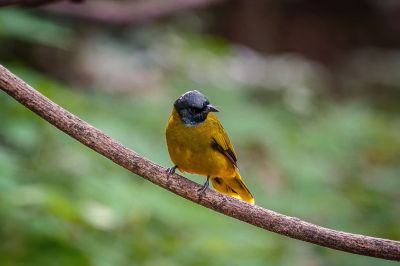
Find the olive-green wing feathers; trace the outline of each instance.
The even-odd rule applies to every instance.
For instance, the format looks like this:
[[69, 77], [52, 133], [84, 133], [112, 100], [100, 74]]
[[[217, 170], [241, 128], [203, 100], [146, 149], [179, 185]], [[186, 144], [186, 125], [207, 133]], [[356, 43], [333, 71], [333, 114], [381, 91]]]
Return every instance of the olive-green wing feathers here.
[[227, 134], [226, 133], [223, 127], [219, 121], [215, 121], [216, 126], [218, 129], [214, 135], [213, 136], [212, 143], [211, 143], [213, 148], [217, 150], [226, 156], [232, 163], [236, 168], [237, 166], [237, 158], [236, 154]]

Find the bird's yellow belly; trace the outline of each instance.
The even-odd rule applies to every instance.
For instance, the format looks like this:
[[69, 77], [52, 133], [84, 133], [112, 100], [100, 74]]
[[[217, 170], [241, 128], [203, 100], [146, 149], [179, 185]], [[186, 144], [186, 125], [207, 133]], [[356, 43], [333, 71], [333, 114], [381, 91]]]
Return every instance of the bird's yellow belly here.
[[195, 127], [190, 127], [177, 123], [172, 123], [167, 128], [167, 143], [170, 156], [174, 164], [178, 166], [178, 169], [182, 171], [206, 176], [219, 177], [231, 177], [235, 176], [235, 169], [231, 162], [221, 153], [212, 147], [212, 133], [205, 123], [202, 124]]

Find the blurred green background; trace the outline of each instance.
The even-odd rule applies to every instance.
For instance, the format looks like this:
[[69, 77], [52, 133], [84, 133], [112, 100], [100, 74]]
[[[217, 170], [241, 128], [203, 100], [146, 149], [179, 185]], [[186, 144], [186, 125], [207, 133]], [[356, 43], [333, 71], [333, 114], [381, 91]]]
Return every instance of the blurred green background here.
[[[400, 82], [399, 78], [400, 52], [397, 38], [385, 38], [388, 27], [376, 38], [374, 29], [360, 43], [352, 39], [335, 39], [335, 27], [326, 35], [325, 27], [303, 21], [322, 21], [321, 25], [336, 25], [342, 34], [352, 36], [357, 27], [348, 27], [354, 23], [361, 27], [366, 20], [346, 20], [347, 16], [359, 16], [357, 5], [345, 6], [333, 17], [325, 17], [323, 6], [313, 12], [295, 5], [316, 1], [268, 1], [269, 11], [257, 9], [256, 1], [246, 9], [245, 1], [227, 1], [218, 5], [173, 13], [162, 18], [121, 24], [81, 18], [47, 9], [0, 9], [0, 61], [9, 69], [52, 100], [147, 158], [166, 167], [171, 166], [165, 142], [164, 130], [174, 100], [187, 90], [199, 89], [222, 111], [218, 115], [235, 146], [242, 175], [260, 206], [337, 230], [400, 240]], [[0, 265], [83, 265], [105, 266], [115, 265], [399, 265], [392, 262], [334, 251], [265, 231], [213, 212], [176, 196], [132, 174], [85, 147], [36, 116], [4, 93], [0, 93]], [[370, 11], [383, 12], [387, 6], [372, 6]], [[191, 179], [203, 184], [205, 178], [192, 175]], [[284, 23], [288, 17], [295, 20], [290, 27]], [[281, 35], [271, 30], [272, 26], [281, 28]], [[292, 44], [281, 49], [275, 49], [281, 43]], [[261, 11], [265, 20], [256, 19]], [[107, 1], [92, 1], [93, 6]], [[346, 23], [334, 24], [335, 18]], [[288, 35], [285, 40], [277, 36]], [[57, 11], [69, 9], [62, 6]]]

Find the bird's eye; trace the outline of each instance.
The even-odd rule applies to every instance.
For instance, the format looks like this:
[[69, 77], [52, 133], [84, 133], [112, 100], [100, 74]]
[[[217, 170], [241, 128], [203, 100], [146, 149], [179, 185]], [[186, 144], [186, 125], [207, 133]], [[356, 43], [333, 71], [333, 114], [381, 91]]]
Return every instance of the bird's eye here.
[[193, 107], [189, 107], [188, 109], [189, 113], [194, 114], [198, 113], [200, 111], [198, 109]]

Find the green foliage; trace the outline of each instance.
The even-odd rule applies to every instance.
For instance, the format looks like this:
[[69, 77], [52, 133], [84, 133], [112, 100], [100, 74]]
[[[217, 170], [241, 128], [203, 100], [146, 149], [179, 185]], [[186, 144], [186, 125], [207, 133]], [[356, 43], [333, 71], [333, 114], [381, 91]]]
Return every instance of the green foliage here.
[[5, 9], [0, 11], [0, 38], [12, 38], [33, 43], [62, 48], [66, 48], [70, 42], [72, 33], [68, 28], [36, 16], [31, 15], [30, 13], [12, 9]]
[[[271, 234], [211, 212], [168, 193], [119, 168], [47, 124], [2, 93], [0, 168], [0, 219], [1, 227], [0, 260], [2, 265], [53, 265], [55, 260], [60, 265], [128, 265], [132, 263], [143, 265], [243, 265], [261, 265], [267, 262], [280, 265], [297, 263], [306, 265], [309, 260], [317, 260], [326, 265], [352, 261], [352, 265], [376, 265], [376, 260], [315, 248], [310, 245]], [[218, 103], [225, 97], [226, 91], [212, 92], [212, 101], [217, 103], [223, 111], [222, 120], [237, 147], [243, 174], [260, 205], [338, 229], [399, 239], [398, 220], [399, 154], [400, 148], [396, 125], [390, 118], [358, 103], [329, 104], [313, 117], [300, 117], [279, 105], [259, 105], [246, 100], [246, 92], [237, 91], [224, 105]], [[145, 156], [166, 166], [170, 165], [164, 142], [163, 130], [170, 106], [169, 98], [162, 102], [136, 97], [117, 97], [94, 92], [89, 94], [68, 90], [49, 80], [45, 91], [52, 99]], [[279, 180], [274, 180], [271, 187], [265, 162], [279, 169]], [[35, 87], [42, 88], [43, 80], [33, 73], [23, 77]], [[256, 151], [269, 154], [266, 158], [258, 159], [254, 156]], [[177, 91], [169, 90], [170, 95], [178, 96]], [[14, 69], [18, 74], [27, 70]]]

